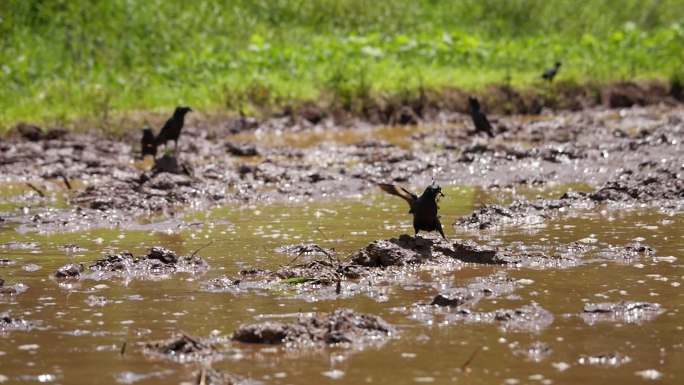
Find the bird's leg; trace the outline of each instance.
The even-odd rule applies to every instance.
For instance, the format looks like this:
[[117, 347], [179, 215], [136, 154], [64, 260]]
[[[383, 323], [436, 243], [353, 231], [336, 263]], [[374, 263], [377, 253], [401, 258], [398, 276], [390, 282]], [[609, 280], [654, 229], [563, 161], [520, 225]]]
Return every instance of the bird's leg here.
[[447, 239], [446, 238], [442, 228], [441, 222], [437, 218], [436, 227], [436, 228], [443, 238], [443, 239]]
[[175, 142], [174, 151], [174, 156], [177, 156], [178, 152], [178, 140], [173, 141]]

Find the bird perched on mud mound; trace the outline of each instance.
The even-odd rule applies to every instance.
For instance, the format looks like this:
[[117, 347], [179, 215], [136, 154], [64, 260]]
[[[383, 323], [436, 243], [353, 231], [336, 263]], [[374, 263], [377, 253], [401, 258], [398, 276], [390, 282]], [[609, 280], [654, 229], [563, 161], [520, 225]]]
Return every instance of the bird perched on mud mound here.
[[420, 230], [429, 232], [432, 231], [438, 231], [446, 240], [438, 214], [438, 209], [437, 200], [439, 196], [444, 196], [440, 187], [433, 184], [429, 186], [424, 190], [423, 194], [419, 197], [403, 188], [391, 184], [377, 183], [381, 189], [389, 194], [398, 196], [407, 201], [410, 207], [409, 213], [413, 214], [413, 225], [416, 236]]
[[154, 133], [152, 129], [149, 125], [145, 125], [142, 131], [141, 146], [141, 157], [143, 158], [148, 155], [156, 157], [157, 151], [157, 147], [156, 138]]
[[481, 110], [480, 104], [477, 98], [470, 97], [468, 98], [469, 104], [469, 110], [473, 123], [475, 127], [475, 133], [485, 133], [490, 137], [494, 137], [493, 129], [489, 121], [486, 116]]
[[172, 117], [165, 123], [156, 139], [156, 145], [165, 145], [169, 141], [175, 141], [175, 146], [174, 150], [177, 152], [178, 142], [184, 123], [185, 115], [193, 110], [190, 107], [178, 106], [175, 110]]
[[552, 82], [555, 77], [557, 74], [561, 66], [561, 62], [556, 62], [554, 66], [554, 67], [548, 69], [543, 72], [542, 77], [544, 79], [550, 82]]

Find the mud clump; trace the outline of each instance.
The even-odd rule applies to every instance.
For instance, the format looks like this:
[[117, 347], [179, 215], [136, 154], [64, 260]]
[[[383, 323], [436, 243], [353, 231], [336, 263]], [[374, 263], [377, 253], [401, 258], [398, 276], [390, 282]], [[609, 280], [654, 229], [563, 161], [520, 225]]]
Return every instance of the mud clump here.
[[429, 260], [436, 260], [447, 258], [468, 262], [487, 264], [505, 264], [510, 263], [499, 256], [496, 251], [484, 248], [470, 242], [448, 241], [449, 240], [415, 237], [402, 235], [398, 238], [374, 241], [351, 257], [351, 262], [359, 266], [372, 267], [403, 266], [423, 263]]
[[[523, 285], [519, 281], [508, 277], [503, 271], [486, 277], [478, 277], [472, 282], [464, 287], [459, 287], [448, 289], [443, 289], [441, 293], [434, 297], [430, 305], [441, 307], [458, 307], [465, 306], [470, 307], [474, 305], [484, 298], [494, 298], [511, 293]], [[422, 306], [420, 303], [415, 306]]]
[[349, 309], [338, 309], [331, 313], [317, 313], [300, 316], [296, 321], [291, 323], [273, 322], [267, 322], [240, 326], [233, 334], [233, 340], [245, 343], [262, 344], [274, 344], [283, 345], [289, 348], [297, 348], [339, 344], [358, 345], [384, 340], [392, 336], [395, 332], [394, 328], [378, 316], [357, 313]]
[[550, 356], [553, 351], [551, 347], [547, 344], [543, 342], [537, 341], [525, 347], [516, 346], [512, 349], [513, 355], [525, 357], [528, 360], [534, 362], [540, 362], [544, 360]]
[[639, 302], [625, 301], [616, 303], [589, 303], [584, 305], [583, 311], [580, 315], [584, 322], [590, 325], [601, 322], [622, 322], [630, 324], [640, 324], [648, 321], [652, 321], [665, 311], [658, 303]]
[[0, 277], [0, 296], [11, 296], [20, 294], [28, 290], [28, 286], [21, 283], [17, 283], [13, 285], [5, 285], [5, 281]]
[[82, 264], [70, 263], [59, 268], [54, 274], [54, 278], [61, 280], [78, 280], [81, 276], [85, 269]]
[[15, 318], [11, 317], [9, 313], [0, 313], [0, 333], [15, 331], [30, 331], [34, 327], [33, 323], [19, 318]]
[[156, 159], [152, 170], [153, 175], [162, 173], [177, 174], [182, 174], [191, 175], [191, 170], [188, 164], [179, 161], [179, 160], [176, 156], [169, 154], [165, 154], [161, 157]]
[[501, 309], [491, 312], [473, 312], [467, 309], [461, 309], [447, 317], [448, 321], [471, 323], [493, 323], [498, 325], [501, 331], [508, 332], [519, 332], [538, 333], [545, 329], [553, 323], [554, 317], [550, 312], [535, 304], [523, 306], [517, 309]]
[[227, 142], [226, 141], [225, 146], [227, 152], [232, 155], [241, 157], [256, 156], [260, 155], [259, 152], [255, 146], [247, 143]]
[[67, 135], [68, 131], [64, 129], [56, 128], [45, 131], [40, 127], [32, 124], [22, 122], [17, 124], [14, 130], [18, 133], [20, 137], [28, 141], [34, 142], [38, 142], [44, 140], [55, 140], [60, 139]]
[[195, 384], [214, 385], [255, 385], [260, 383], [244, 379], [235, 375], [218, 370], [209, 368], [198, 371], [195, 375]]
[[210, 361], [216, 360], [221, 358], [222, 345], [218, 344], [218, 340], [204, 339], [190, 336], [183, 333], [166, 340], [145, 343], [143, 347], [143, 353], [148, 356], [166, 359], [181, 363], [191, 362]]
[[436, 306], [440, 306], [444, 307], [446, 306], [457, 307], [469, 303], [472, 299], [472, 297], [462, 296], [464, 295], [454, 296], [448, 296], [443, 294], [439, 294], [431, 301], [430, 305]]
[[54, 274], [57, 279], [79, 279], [84, 278], [97, 280], [118, 277], [126, 279], [154, 279], [163, 278], [169, 275], [177, 273], [199, 274], [205, 272], [209, 267], [204, 259], [196, 255], [186, 256], [178, 256], [173, 251], [160, 247], [153, 247], [147, 255], [136, 257], [127, 252], [107, 255], [103, 258], [97, 260], [91, 265], [86, 270], [82, 264], [69, 264], [62, 267]]
[[550, 218], [555, 211], [572, 206], [576, 201], [577, 196], [573, 195], [567, 195], [557, 200], [549, 200], [541, 199], [533, 201], [517, 201], [506, 207], [498, 205], [487, 205], [472, 213], [469, 217], [465, 217], [457, 220], [454, 225], [467, 228], [488, 229], [503, 226], [538, 226]]
[[587, 355], [581, 355], [578, 359], [578, 363], [581, 365], [601, 366], [608, 367], [617, 367], [625, 364], [631, 362], [631, 358], [622, 354], [618, 352], [612, 352], [607, 354]]
[[684, 178], [681, 173], [669, 168], [661, 167], [652, 170], [625, 170], [614, 180], [610, 181], [589, 196], [591, 199], [598, 202], [609, 201], [627, 201], [650, 202], [657, 199], [675, 200], [684, 198]]

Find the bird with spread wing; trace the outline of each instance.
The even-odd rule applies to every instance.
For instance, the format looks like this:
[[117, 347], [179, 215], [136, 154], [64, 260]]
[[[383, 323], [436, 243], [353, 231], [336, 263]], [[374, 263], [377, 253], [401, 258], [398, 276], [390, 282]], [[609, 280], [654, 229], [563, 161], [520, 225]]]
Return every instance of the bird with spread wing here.
[[406, 201], [410, 207], [409, 213], [413, 214], [413, 225], [416, 236], [419, 231], [438, 231], [446, 240], [439, 217], [437, 201], [439, 196], [444, 196], [439, 186], [432, 184], [425, 189], [422, 195], [418, 196], [401, 187], [392, 184], [378, 183], [378, 186], [384, 191], [392, 195], [398, 196]]

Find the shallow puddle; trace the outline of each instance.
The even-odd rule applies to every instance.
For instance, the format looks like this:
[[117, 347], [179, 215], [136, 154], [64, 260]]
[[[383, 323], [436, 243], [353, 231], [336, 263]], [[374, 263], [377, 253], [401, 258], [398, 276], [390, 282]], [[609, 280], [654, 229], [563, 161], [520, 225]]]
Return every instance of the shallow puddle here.
[[[22, 294], [0, 296], [0, 311], [36, 323], [35, 330], [0, 333], [0, 383], [45, 382], [71, 384], [114, 383], [164, 384], [175, 383], [196, 383], [197, 364], [180, 364], [143, 357], [139, 343], [163, 339], [180, 330], [195, 336], [230, 335], [240, 324], [312, 311], [331, 311], [341, 306], [380, 316], [398, 329], [398, 334], [387, 342], [362, 349], [339, 348], [289, 351], [255, 345], [236, 345], [237, 351], [211, 366], [256, 381], [275, 384], [373, 383], [377, 384], [422, 383], [522, 384], [585, 383], [640, 383], [650, 376], [671, 384], [684, 377], [684, 294], [681, 288], [684, 278], [684, 214], [665, 214], [654, 210], [597, 210], [566, 215], [535, 227], [457, 232], [450, 223], [486, 203], [511, 199], [504, 192], [491, 194], [475, 188], [447, 187], [440, 205], [446, 236], [499, 244], [552, 245], [574, 242], [602, 248], [639, 241], [656, 249], [655, 257], [645, 256], [626, 261], [589, 255], [581, 266], [564, 269], [537, 269], [466, 265], [437, 276], [435, 285], [417, 285], [407, 275], [407, 284], [392, 285], [382, 301], [361, 295], [343, 299], [314, 301], [295, 299], [288, 289], [238, 294], [206, 292], [200, 284], [208, 279], [250, 268], [273, 268], [287, 263], [293, 258], [274, 249], [287, 244], [314, 243], [346, 256], [374, 241], [413, 232], [407, 205], [398, 198], [379, 194], [352, 197], [332, 202], [235, 206], [178, 215], [179, 231], [172, 226], [141, 225], [140, 230], [94, 230], [85, 233], [18, 234], [10, 223], [0, 228], [0, 259], [10, 260], [0, 265], [0, 276], [7, 286], [21, 282], [29, 288]], [[500, 271], [525, 284], [510, 294], [480, 301], [473, 310], [513, 309], [536, 303], [553, 314], [553, 324], [539, 332], [505, 331], [493, 324], [417, 320], [406, 311], [417, 303], [429, 303], [442, 286], [460, 286]], [[91, 263], [106, 251], [128, 250], [137, 255], [158, 244], [185, 255], [199, 249], [212, 268], [200, 277], [181, 274], [159, 281], [85, 280], [62, 285], [50, 277], [59, 266], [73, 262]], [[625, 300], [659, 303], [666, 311], [651, 321], [589, 323], [579, 315], [586, 303], [619, 302]], [[612, 359], [591, 358], [616, 354]], [[536, 194], [558, 194], [540, 190]]]

